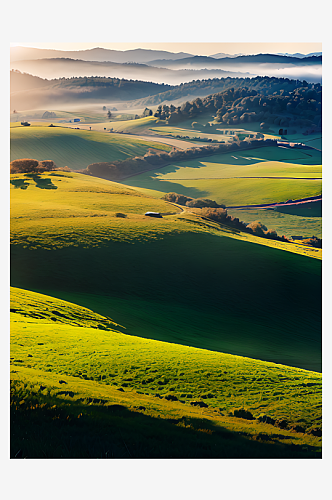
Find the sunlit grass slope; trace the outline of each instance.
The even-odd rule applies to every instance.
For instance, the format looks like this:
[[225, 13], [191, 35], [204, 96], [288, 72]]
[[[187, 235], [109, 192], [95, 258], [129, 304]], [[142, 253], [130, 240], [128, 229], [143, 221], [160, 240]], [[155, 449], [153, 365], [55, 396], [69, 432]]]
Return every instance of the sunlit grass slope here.
[[[11, 318], [11, 365], [17, 370], [26, 368], [58, 374], [60, 380], [66, 381], [66, 376], [76, 377], [78, 390], [81, 379], [98, 382], [106, 394], [108, 385], [115, 386], [131, 397], [133, 403], [138, 394], [158, 396], [190, 406], [191, 401], [204, 401], [210, 409], [217, 409], [226, 414], [234, 408], [246, 407], [256, 418], [264, 414], [276, 419], [286, 419], [289, 424], [297, 424], [307, 429], [321, 426], [321, 375], [313, 372], [241, 357], [125, 335], [113, 329], [110, 320], [81, 307], [51, 297], [13, 288], [11, 292]], [[52, 393], [59, 393], [59, 388], [68, 390], [67, 384], [58, 382]], [[75, 389], [75, 380], [71, 378], [71, 390]], [[30, 384], [35, 376], [31, 370]]]
[[313, 150], [295, 150], [272, 147], [265, 147], [240, 152], [217, 155], [204, 159], [182, 162], [153, 170], [125, 180], [125, 184], [133, 187], [148, 188], [162, 193], [169, 192], [175, 192], [193, 197], [207, 197], [230, 206], [287, 201], [289, 199], [297, 199], [322, 194], [322, 181], [321, 152]]
[[[11, 235], [13, 244], [22, 244], [28, 247], [56, 248], [72, 245], [96, 246], [109, 241], [136, 241], [163, 236], [174, 231], [189, 230], [181, 221], [159, 220], [144, 216], [146, 211], [155, 211], [163, 213], [176, 213], [182, 210], [164, 201], [153, 198], [117, 183], [76, 173], [53, 172], [49, 174], [38, 175], [30, 174], [11, 175]], [[115, 215], [119, 213], [126, 215], [125, 219]]]
[[229, 416], [217, 409], [203, 408], [129, 390], [120, 391], [117, 387], [66, 375], [60, 379], [58, 374], [16, 366], [11, 369], [11, 421], [10, 458], [321, 458], [321, 440], [314, 428], [303, 433], [304, 429], [301, 425], [291, 426], [286, 429], [251, 420]]
[[[79, 174], [55, 172], [45, 175], [12, 175], [11, 196], [12, 207], [11, 216], [12, 249], [11, 272], [12, 285], [48, 293], [91, 308], [125, 326], [129, 334], [262, 359], [319, 371], [321, 366], [320, 312], [320, 261], [303, 255], [320, 256], [321, 250], [259, 238], [180, 212], [180, 208], [161, 200], [154, 199], [116, 183]], [[174, 214], [155, 219], [143, 216], [147, 210]], [[115, 217], [118, 212], [128, 217]]]
[[[260, 238], [213, 222], [203, 221], [194, 214], [183, 212], [183, 208], [151, 196], [161, 193], [139, 188], [133, 189], [118, 183], [76, 173], [52, 172], [47, 174], [16, 174], [11, 176], [11, 242], [15, 245], [19, 244], [26, 248], [34, 249], [39, 248], [47, 249], [81, 245], [85, 247], [99, 246], [111, 241], [133, 242], [161, 239], [166, 236], [184, 233], [205, 233], [228, 237], [318, 258], [321, 258], [321, 250]], [[144, 215], [146, 211], [156, 211], [164, 215], [162, 219], [151, 218]], [[127, 217], [116, 217], [119, 213]]]
[[152, 116], [148, 116], [150, 117], [141, 118], [133, 120], [111, 121], [106, 124], [107, 128], [113, 128], [114, 131], [123, 132], [127, 132], [140, 133], [145, 131], [143, 130], [148, 130], [151, 126], [155, 126], [158, 121], [158, 118]]
[[258, 210], [254, 209], [247, 210], [239, 209], [227, 209], [228, 214], [239, 219], [247, 222], [251, 222], [259, 220], [269, 228], [277, 231], [278, 235], [284, 235], [289, 238], [293, 235], [301, 235], [307, 237], [315, 236], [321, 238], [322, 238], [322, 217], [306, 217], [288, 214], [272, 210], [266, 210], [262, 209]]
[[149, 148], [167, 150], [171, 150], [170, 146], [154, 142], [149, 142], [127, 137], [126, 138], [116, 135], [87, 130], [77, 130], [64, 127], [30, 126], [31, 127], [11, 127], [10, 160], [22, 158], [33, 158], [38, 160], [51, 159], [60, 167], [68, 166], [69, 168], [76, 169], [86, 168], [89, 164], [99, 162], [108, 162], [114, 160], [122, 160], [129, 157], [142, 156], [147, 152]]

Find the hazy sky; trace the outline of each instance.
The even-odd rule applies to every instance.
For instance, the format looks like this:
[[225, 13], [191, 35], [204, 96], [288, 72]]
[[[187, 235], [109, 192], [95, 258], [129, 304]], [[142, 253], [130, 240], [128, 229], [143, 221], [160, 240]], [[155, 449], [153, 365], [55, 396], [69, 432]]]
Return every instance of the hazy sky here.
[[296, 53], [298, 52], [306, 54], [313, 52], [318, 52], [322, 50], [322, 43], [275, 43], [271, 42], [263, 43], [245, 43], [241, 42], [227, 43], [203, 42], [204, 43], [190, 42], [177, 42], [153, 43], [141, 42], [119, 43], [85, 42], [77, 43], [73, 42], [65, 43], [39, 42], [34, 43], [24, 42], [14, 42], [10, 46], [21, 46], [42, 48], [64, 50], [80, 50], [100, 47], [117, 50], [127, 50], [141, 48], [159, 50], [165, 50], [173, 52], [185, 52], [198, 55], [210, 55], [221, 52], [231, 54], [242, 53], [246, 54], [265, 53], [277, 53], [281, 52], [288, 53]]

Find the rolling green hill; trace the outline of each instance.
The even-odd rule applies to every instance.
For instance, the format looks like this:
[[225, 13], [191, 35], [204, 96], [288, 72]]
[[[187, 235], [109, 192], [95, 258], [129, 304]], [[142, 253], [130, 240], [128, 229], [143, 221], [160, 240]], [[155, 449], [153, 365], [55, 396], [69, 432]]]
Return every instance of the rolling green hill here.
[[[12, 206], [12, 285], [52, 295], [85, 306], [111, 318], [127, 328], [128, 334], [255, 358], [319, 371], [321, 367], [321, 304], [320, 300], [321, 266], [320, 260], [308, 258], [305, 254], [319, 257], [320, 251], [257, 237], [201, 220], [198, 216], [180, 213], [180, 208], [161, 200], [157, 200], [115, 183], [79, 174], [55, 172], [38, 176], [29, 174], [12, 176], [11, 198]], [[159, 211], [165, 215], [161, 220], [143, 216], [146, 210]], [[119, 212], [128, 217], [116, 217]]]
[[125, 180], [125, 184], [129, 186], [152, 189], [160, 192], [161, 197], [163, 193], [174, 192], [195, 198], [203, 197], [212, 199], [227, 206], [234, 206], [286, 201], [290, 199], [297, 199], [321, 194], [322, 190], [321, 171], [321, 152], [314, 150], [299, 150], [271, 147], [263, 147], [244, 151], [221, 154], [195, 160], [179, 162], [162, 168], [158, 168]]
[[[132, 456], [217, 456], [231, 457], [319, 456], [322, 439], [310, 433], [312, 429], [321, 428], [321, 376], [313, 372], [216, 352], [124, 335], [111, 320], [74, 304], [25, 290], [11, 288], [11, 344], [12, 416], [13, 434], [11, 445], [13, 457], [20, 448], [27, 457], [76, 457], [103, 453], [99, 437], [90, 443], [83, 435], [96, 435], [96, 421], [103, 427], [111, 425], [118, 435], [119, 422], [115, 416], [122, 418], [120, 437], [126, 436], [127, 455]], [[169, 442], [164, 444], [163, 440], [177, 431], [182, 446], [178, 447]], [[117, 438], [104, 431], [103, 444], [118, 446]], [[246, 408], [246, 418], [236, 418], [238, 408]], [[150, 430], [142, 426], [144, 418], [149, 420]], [[195, 436], [196, 450], [192, 449], [189, 443]], [[210, 445], [211, 433], [214, 439], [214, 450]], [[69, 422], [71, 438], [68, 441], [67, 430]], [[158, 440], [154, 435], [158, 428]], [[59, 424], [62, 432], [58, 436]], [[231, 439], [231, 450], [227, 443]]]
[[34, 126], [26, 127], [16, 126], [11, 128], [11, 136], [10, 157], [11, 161], [15, 159], [24, 158], [33, 158], [38, 160], [51, 159], [55, 162], [58, 167], [62, 167], [67, 166], [72, 169], [80, 169], [85, 168], [91, 163], [125, 159], [129, 157], [145, 155], [149, 148], [159, 149], [169, 151], [172, 147], [152, 141], [150, 142], [132, 138], [123, 138], [114, 134], [110, 134], [84, 130], [80, 130], [58, 127], [48, 127]]
[[307, 217], [278, 212], [273, 210], [255, 209], [246, 210], [242, 209], [227, 209], [228, 214], [248, 223], [259, 220], [270, 229], [277, 231], [277, 235], [285, 235], [287, 239], [294, 235], [300, 235], [307, 237], [315, 236], [322, 239], [322, 217]]

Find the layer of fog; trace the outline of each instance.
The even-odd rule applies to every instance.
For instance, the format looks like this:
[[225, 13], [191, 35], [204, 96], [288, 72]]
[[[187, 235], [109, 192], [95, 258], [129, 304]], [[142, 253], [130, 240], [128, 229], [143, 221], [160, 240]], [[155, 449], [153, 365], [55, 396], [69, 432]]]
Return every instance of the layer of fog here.
[[222, 69], [175, 69], [152, 67], [147, 65], [87, 62], [78, 60], [58, 59], [46, 60], [16, 61], [11, 63], [11, 68], [47, 79], [100, 76], [105, 77], [112, 77], [177, 85], [199, 79], [220, 78], [229, 76], [234, 77], [274, 76], [306, 80], [310, 83], [322, 82], [322, 65], [303, 65], [299, 66], [274, 64], [270, 63], [262, 64], [225, 65]]
[[120, 78], [153, 82], [162, 84], [177, 85], [199, 79], [219, 78], [228, 77], [246, 77], [255, 76], [249, 73], [244, 74], [240, 71], [226, 71], [218, 69], [188, 70], [175, 70], [151, 67], [146, 65], [106, 63], [91, 62], [57, 59], [52, 60], [16, 61], [10, 64], [10, 68], [36, 76], [49, 79], [79, 77], [89, 77], [94, 76]]

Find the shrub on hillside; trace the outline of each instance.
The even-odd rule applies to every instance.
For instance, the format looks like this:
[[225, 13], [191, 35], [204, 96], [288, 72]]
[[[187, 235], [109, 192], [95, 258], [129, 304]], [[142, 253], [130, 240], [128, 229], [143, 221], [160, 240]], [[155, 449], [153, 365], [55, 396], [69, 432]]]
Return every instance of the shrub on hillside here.
[[21, 159], [13, 160], [10, 164], [10, 172], [11, 174], [20, 173], [25, 173], [36, 172], [39, 163], [38, 160], [30, 159], [28, 159], [24, 158], [26, 159]]
[[176, 203], [182, 205], [186, 205], [186, 202], [192, 200], [192, 198], [173, 192], [172, 192], [164, 195], [161, 199], [174, 203]]
[[225, 222], [227, 217], [227, 210], [224, 208], [205, 208], [205, 207], [201, 209], [201, 215], [215, 221], [220, 222]]
[[322, 239], [316, 238], [318, 237], [313, 236], [313, 237], [307, 239], [303, 239], [302, 242], [303, 243], [307, 245], [309, 245], [318, 248], [322, 248]]
[[43, 171], [51, 171], [56, 169], [57, 168], [55, 162], [51, 160], [44, 160], [38, 162], [37, 170], [40, 172]]
[[247, 225], [247, 229], [251, 230], [252, 233], [258, 236], [265, 236], [267, 229], [268, 228], [259, 221], [253, 221]]
[[44, 172], [57, 170], [70, 171], [69, 167], [58, 168], [53, 160], [45, 160], [39, 161], [34, 159], [30, 159], [24, 158], [26, 159], [21, 159], [13, 160], [10, 164], [10, 174], [25, 173], [40, 173]]
[[235, 416], [233, 417], [241, 418], [249, 420], [254, 420], [255, 418], [250, 411], [247, 410], [243, 408], [238, 408], [240, 409], [235, 409], [229, 413], [231, 414], [229, 415]]
[[197, 198], [186, 202], [186, 206], [194, 208], [202, 208], [206, 207], [217, 208], [221, 207], [214, 201], [209, 199], [201, 198]]

